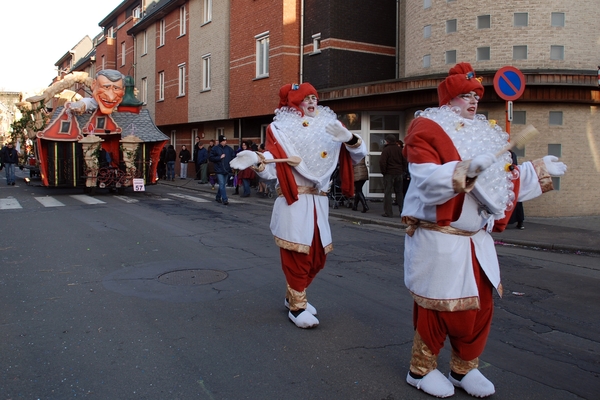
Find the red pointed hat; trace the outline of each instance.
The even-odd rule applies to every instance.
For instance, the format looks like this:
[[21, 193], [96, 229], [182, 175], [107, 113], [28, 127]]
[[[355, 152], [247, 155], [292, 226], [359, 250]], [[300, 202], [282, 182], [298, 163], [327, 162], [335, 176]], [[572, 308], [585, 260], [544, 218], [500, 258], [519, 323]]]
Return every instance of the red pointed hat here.
[[287, 84], [283, 86], [280, 90], [279, 94], [280, 100], [278, 108], [285, 107], [289, 107], [294, 108], [301, 112], [303, 116], [304, 114], [300, 107], [300, 103], [304, 100], [305, 96], [314, 95], [318, 98], [317, 90], [309, 83], [306, 82], [299, 85], [297, 84]]
[[472, 91], [482, 98], [484, 91], [483, 85], [481, 83], [481, 78], [477, 78], [473, 69], [469, 63], [464, 62], [456, 65], [450, 69], [448, 77], [438, 85], [439, 106], [447, 105], [453, 98], [461, 94], [465, 94]]

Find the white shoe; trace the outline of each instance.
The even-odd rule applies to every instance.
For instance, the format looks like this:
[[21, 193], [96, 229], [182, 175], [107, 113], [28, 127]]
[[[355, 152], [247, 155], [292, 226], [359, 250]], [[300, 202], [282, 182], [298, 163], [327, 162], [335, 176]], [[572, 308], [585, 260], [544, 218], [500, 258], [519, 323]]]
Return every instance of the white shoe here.
[[454, 387], [439, 370], [435, 369], [422, 378], [417, 379], [412, 377], [409, 372], [406, 379], [409, 384], [435, 397], [444, 398], [454, 395]]
[[478, 369], [474, 369], [470, 371], [459, 381], [454, 378], [449, 373], [449, 381], [455, 386], [463, 389], [472, 396], [481, 398], [489, 396], [495, 393], [495, 388], [492, 382], [482, 375]]
[[[317, 315], [317, 311], [316, 308], [309, 303], [307, 302], [306, 312], [307, 311], [313, 315]], [[286, 297], [284, 303], [285, 307], [289, 310], [290, 309], [288, 300]]]
[[296, 318], [290, 310], [288, 313], [288, 317], [297, 327], [305, 329], [312, 328], [318, 326], [319, 322], [316, 317], [306, 310], [303, 310]]

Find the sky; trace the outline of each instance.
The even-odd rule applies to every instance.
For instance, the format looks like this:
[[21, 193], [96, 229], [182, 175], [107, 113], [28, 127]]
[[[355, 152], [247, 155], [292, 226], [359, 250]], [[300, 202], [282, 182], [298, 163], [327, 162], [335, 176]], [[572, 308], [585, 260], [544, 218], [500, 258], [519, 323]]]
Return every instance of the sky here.
[[41, 93], [57, 74], [55, 63], [87, 35], [92, 39], [101, 32], [99, 23], [124, 0], [15, 0], [11, 1], [3, 0], [0, 18], [0, 91], [24, 92], [27, 96]]

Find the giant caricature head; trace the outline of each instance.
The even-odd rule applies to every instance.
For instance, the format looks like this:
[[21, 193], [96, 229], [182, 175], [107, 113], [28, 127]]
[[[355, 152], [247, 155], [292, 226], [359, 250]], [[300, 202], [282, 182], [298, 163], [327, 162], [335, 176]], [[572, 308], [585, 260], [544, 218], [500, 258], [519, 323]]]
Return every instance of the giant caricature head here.
[[93, 96], [97, 103], [100, 110], [103, 114], [111, 114], [114, 110], [121, 102], [125, 93], [124, 83], [125, 77], [122, 73], [116, 70], [101, 70], [96, 75], [91, 87], [93, 92]]

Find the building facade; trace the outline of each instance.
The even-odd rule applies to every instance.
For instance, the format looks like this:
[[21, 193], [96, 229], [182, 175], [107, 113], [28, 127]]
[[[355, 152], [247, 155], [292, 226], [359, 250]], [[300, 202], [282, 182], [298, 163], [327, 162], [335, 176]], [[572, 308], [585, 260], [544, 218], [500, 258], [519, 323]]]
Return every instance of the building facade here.
[[486, 90], [478, 111], [505, 127], [507, 103], [494, 92], [494, 75], [500, 68], [510, 65], [519, 68], [525, 77], [526, 90], [513, 104], [512, 132], [532, 123], [542, 134], [518, 153], [520, 162], [551, 154], [559, 156], [570, 167], [566, 176], [554, 180], [557, 191], [525, 204], [527, 216], [599, 215], [600, 185], [600, 136], [598, 72], [600, 44], [590, 32], [598, 31], [600, 21], [594, 17], [600, 9], [600, 3], [562, 2], [555, 0], [514, 1], [424, 0], [219, 0], [125, 0], [100, 23], [106, 39], [96, 45], [96, 69], [115, 68], [134, 76], [139, 95], [159, 126], [177, 148], [182, 144], [190, 146], [197, 135], [203, 143], [224, 133], [234, 147], [246, 139], [260, 143], [277, 107], [279, 87], [287, 83], [309, 81], [318, 89], [321, 104], [331, 107], [350, 130], [362, 136], [369, 145], [368, 163], [370, 178], [366, 187], [368, 198], [382, 197], [382, 183], [378, 163], [385, 136], [391, 133], [402, 139], [417, 110], [438, 105], [436, 89], [454, 63], [470, 62], [482, 80]]

